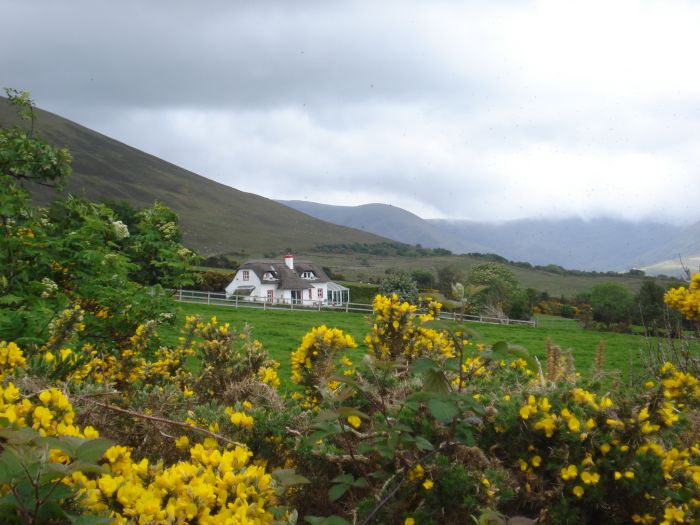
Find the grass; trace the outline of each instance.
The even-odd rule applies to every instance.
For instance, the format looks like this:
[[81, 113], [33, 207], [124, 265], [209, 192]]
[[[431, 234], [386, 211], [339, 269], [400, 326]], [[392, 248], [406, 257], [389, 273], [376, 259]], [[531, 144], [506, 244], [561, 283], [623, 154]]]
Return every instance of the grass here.
[[[577, 369], [585, 376], [589, 374], [596, 355], [596, 349], [601, 340], [605, 345], [605, 370], [609, 372], [619, 372], [624, 379], [640, 365], [640, 353], [647, 341], [639, 335], [607, 333], [583, 330], [576, 321], [552, 316], [539, 316], [537, 328], [522, 326], [492, 325], [476, 323], [465, 323], [476, 335], [476, 340], [488, 344], [503, 340], [526, 348], [541, 359], [545, 358], [547, 338], [563, 349], [572, 349]], [[228, 322], [237, 329], [247, 323], [253, 327], [253, 336], [260, 341], [272, 357], [281, 363], [279, 374], [284, 385], [289, 387], [290, 355], [298, 346], [304, 334], [313, 327], [323, 324], [340, 328], [352, 335], [358, 344], [358, 352], [364, 352], [366, 348], [362, 341], [370, 328], [370, 318], [366, 314], [334, 312], [267, 310], [188, 304], [178, 304], [181, 315], [199, 315], [206, 319], [215, 315], [220, 322]], [[162, 335], [166, 343], [174, 343], [178, 334], [174, 331], [162, 331]]]
[[[342, 274], [350, 281], [366, 281], [383, 277], [388, 269], [400, 269], [410, 272], [417, 269], [429, 270], [436, 276], [438, 269], [447, 266], [456, 266], [467, 275], [475, 265], [486, 262], [483, 258], [465, 255], [420, 257], [378, 256], [363, 254], [333, 254], [309, 252], [300, 255], [330, 268], [336, 273]], [[532, 268], [524, 268], [513, 265], [506, 265], [514, 273], [522, 289], [532, 288], [538, 291], [547, 291], [551, 297], [574, 297], [580, 293], [590, 292], [593, 287], [599, 284], [613, 282], [623, 285], [633, 293], [637, 293], [645, 277], [626, 274], [614, 275], [563, 275]], [[659, 280], [661, 284], [672, 283], [666, 280]]]

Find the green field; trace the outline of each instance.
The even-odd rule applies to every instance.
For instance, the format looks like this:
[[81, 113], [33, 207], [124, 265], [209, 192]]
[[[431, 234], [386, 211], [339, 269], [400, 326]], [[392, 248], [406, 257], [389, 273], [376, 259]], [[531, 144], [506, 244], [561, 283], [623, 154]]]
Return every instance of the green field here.
[[[459, 268], [467, 275], [475, 265], [486, 262], [483, 258], [465, 255], [418, 257], [394, 256], [378, 256], [363, 254], [333, 254], [308, 252], [299, 254], [300, 257], [313, 260], [319, 264], [331, 268], [333, 272], [343, 274], [348, 281], [367, 281], [371, 278], [380, 279], [384, 276], [387, 269], [401, 269], [409, 272], [418, 269], [429, 270], [436, 276], [438, 269], [447, 266], [454, 266]], [[626, 274], [612, 275], [597, 274], [565, 275], [532, 268], [524, 268], [513, 265], [505, 265], [514, 273], [522, 289], [532, 288], [538, 291], [547, 291], [551, 297], [574, 297], [579, 293], [590, 292], [593, 287], [601, 283], [616, 282], [626, 287], [633, 293], [637, 293], [645, 277]], [[660, 280], [663, 285], [671, 281]]]
[[[545, 356], [545, 345], [548, 338], [563, 349], [572, 348], [577, 368], [584, 376], [588, 374], [595, 357], [597, 346], [602, 340], [605, 344], [605, 369], [609, 372], [620, 373], [625, 379], [629, 372], [640, 366], [640, 353], [647, 343], [646, 339], [638, 335], [607, 333], [583, 330], [576, 321], [547, 316], [539, 316], [538, 327], [495, 325], [475, 323], [465, 323], [476, 335], [475, 340], [488, 344], [503, 340], [523, 346], [541, 359]], [[269, 310], [188, 304], [178, 304], [177, 308], [182, 315], [199, 315], [205, 318], [216, 316], [219, 322], [228, 322], [237, 329], [247, 323], [253, 327], [253, 336], [261, 342], [273, 358], [281, 362], [280, 376], [284, 383], [288, 385], [291, 352], [297, 347], [305, 333], [311, 328], [322, 324], [340, 328], [353, 336], [358, 343], [360, 352], [365, 349], [362, 341], [370, 326], [370, 319], [367, 314], [336, 312]], [[177, 333], [160, 330], [166, 342], [174, 344]]]

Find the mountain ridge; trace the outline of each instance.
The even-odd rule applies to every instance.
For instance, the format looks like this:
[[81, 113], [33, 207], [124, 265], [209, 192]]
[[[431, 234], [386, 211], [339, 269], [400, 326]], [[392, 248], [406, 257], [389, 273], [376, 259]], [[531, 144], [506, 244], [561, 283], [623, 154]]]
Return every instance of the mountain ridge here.
[[[369, 230], [409, 244], [420, 244], [426, 247], [448, 249], [456, 253], [494, 253], [514, 261], [522, 261], [537, 265], [558, 265], [569, 269], [603, 271], [626, 271], [633, 268], [648, 267], [654, 272], [654, 263], [676, 258], [679, 253], [688, 255], [700, 253], [700, 223], [687, 226], [676, 226], [650, 221], [632, 222], [619, 219], [602, 218], [586, 220], [576, 218], [562, 219], [526, 219], [496, 223], [481, 222], [455, 219], [425, 219], [394, 206], [378, 204], [354, 206], [338, 206], [302, 201], [280, 201], [284, 204], [327, 221], [354, 227], [367, 224], [371, 226]], [[371, 206], [373, 221], [367, 221], [368, 206]]]
[[[339, 242], [377, 244], [388, 240], [377, 235], [325, 222], [260, 196], [238, 190], [206, 178], [50, 112], [35, 108], [35, 130], [52, 145], [69, 148], [73, 157], [73, 174], [66, 182], [64, 194], [69, 193], [94, 200], [106, 199], [125, 200], [136, 206], [150, 206], [157, 200], [172, 208], [179, 215], [185, 243], [204, 254], [242, 252], [252, 255], [260, 255], [272, 251], [281, 252], [287, 249], [308, 250], [319, 244], [327, 244]], [[0, 97], [0, 126], [19, 123], [15, 108], [4, 98]], [[38, 203], [46, 203], [56, 195], [52, 190], [40, 187], [31, 187], [32, 195]]]

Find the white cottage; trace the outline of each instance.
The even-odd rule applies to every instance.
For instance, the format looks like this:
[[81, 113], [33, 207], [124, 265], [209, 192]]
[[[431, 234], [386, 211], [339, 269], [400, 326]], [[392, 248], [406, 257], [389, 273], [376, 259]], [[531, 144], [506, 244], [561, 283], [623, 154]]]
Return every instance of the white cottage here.
[[275, 259], [264, 259], [247, 261], [238, 270], [234, 278], [225, 290], [227, 297], [237, 296], [247, 301], [260, 301], [274, 303], [288, 303], [310, 305], [324, 304], [341, 305], [349, 302], [349, 289], [331, 281], [321, 267], [309, 261], [295, 261], [292, 254], [287, 254], [283, 260]]

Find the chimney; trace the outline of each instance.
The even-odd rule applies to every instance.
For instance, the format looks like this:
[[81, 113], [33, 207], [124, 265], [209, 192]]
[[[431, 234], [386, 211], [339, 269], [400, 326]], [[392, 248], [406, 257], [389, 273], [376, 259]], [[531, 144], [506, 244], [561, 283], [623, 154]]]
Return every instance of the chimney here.
[[285, 254], [284, 260], [286, 265], [290, 270], [294, 270], [294, 259], [292, 254], [288, 252], [286, 256]]

